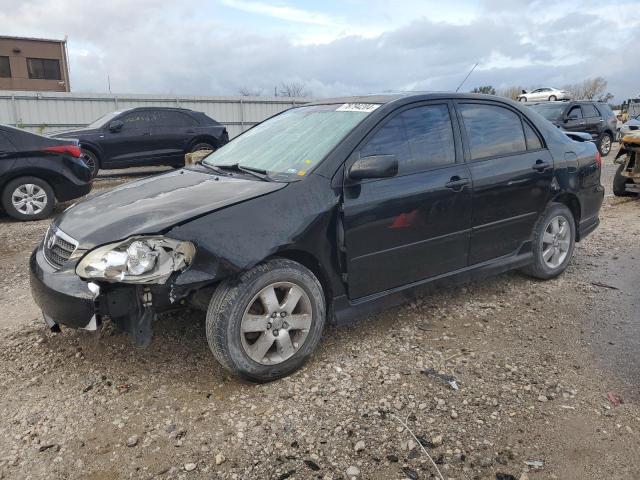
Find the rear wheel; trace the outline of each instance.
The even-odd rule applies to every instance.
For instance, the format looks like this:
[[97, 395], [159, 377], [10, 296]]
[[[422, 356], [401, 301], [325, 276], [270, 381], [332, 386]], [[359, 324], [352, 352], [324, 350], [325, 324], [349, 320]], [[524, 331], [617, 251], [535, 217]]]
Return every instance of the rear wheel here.
[[597, 147], [599, 151], [602, 156], [606, 156], [610, 153], [612, 146], [612, 136], [608, 133], [604, 132], [599, 138], [597, 143]]
[[633, 182], [632, 180], [622, 175], [622, 172], [624, 168], [624, 164], [621, 164], [616, 171], [613, 181], [612, 189], [615, 196], [622, 197], [633, 196], [634, 194], [626, 190], [626, 185]]
[[2, 194], [2, 204], [6, 212], [12, 217], [20, 221], [39, 220], [45, 218], [52, 212], [55, 204], [55, 197], [52, 187], [45, 181], [36, 177], [20, 177], [9, 182], [5, 187]]
[[91, 173], [91, 178], [95, 178], [99, 172], [100, 164], [96, 154], [90, 150], [82, 148], [82, 159], [86, 166], [90, 169]]
[[543, 279], [553, 278], [563, 273], [571, 259], [574, 247], [576, 232], [575, 220], [571, 211], [564, 204], [552, 203], [538, 221], [534, 229], [532, 241], [533, 263], [523, 269], [525, 273], [536, 278]]
[[558, 98], [554, 95], [550, 95], [552, 96], [549, 96], [548, 100], [551, 101], [556, 101], [557, 99]]
[[239, 377], [252, 381], [263, 382], [274, 380], [290, 374], [302, 366], [316, 348], [321, 338], [325, 322], [325, 302], [322, 288], [317, 278], [304, 266], [286, 259], [275, 259], [258, 266], [243, 274], [239, 278], [223, 282], [215, 291], [209, 305], [206, 322], [207, 339], [212, 352], [221, 365]]
[[209, 150], [214, 151], [215, 147], [208, 143], [204, 142], [200, 142], [196, 144], [190, 149], [190, 153], [196, 152], [199, 151]]
[[520, 97], [519, 100], [521, 102], [527, 102], [527, 98], [525, 97]]

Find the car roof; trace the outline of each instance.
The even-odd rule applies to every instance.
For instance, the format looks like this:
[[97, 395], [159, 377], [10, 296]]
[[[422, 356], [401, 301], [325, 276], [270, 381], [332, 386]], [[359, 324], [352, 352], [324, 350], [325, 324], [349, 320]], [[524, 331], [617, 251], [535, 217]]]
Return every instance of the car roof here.
[[468, 99], [466, 100], [481, 99], [496, 100], [508, 103], [512, 100], [506, 98], [493, 95], [465, 93], [447, 92], [400, 92], [398, 93], [388, 93], [365, 95], [339, 97], [322, 99], [318, 99], [312, 102], [301, 105], [302, 106], [353, 103], [387, 104], [398, 100], [413, 101], [420, 101], [444, 99]]

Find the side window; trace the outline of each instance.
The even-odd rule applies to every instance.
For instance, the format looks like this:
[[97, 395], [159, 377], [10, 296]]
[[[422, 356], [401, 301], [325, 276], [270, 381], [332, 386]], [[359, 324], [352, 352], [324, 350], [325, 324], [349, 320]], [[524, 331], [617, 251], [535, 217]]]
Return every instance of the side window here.
[[472, 160], [477, 160], [493, 156], [512, 154], [523, 152], [527, 150], [523, 128], [520, 118], [517, 114], [506, 108], [492, 105], [476, 104], [463, 104], [459, 105], [468, 139]]
[[395, 116], [384, 125], [367, 143], [360, 151], [360, 157], [375, 155], [394, 154], [398, 160], [399, 168], [398, 175], [403, 175], [427, 170], [436, 167], [455, 163], [455, 147], [452, 126], [447, 105], [428, 105], [409, 109]]
[[591, 117], [599, 117], [599, 112], [598, 112], [593, 104], [583, 104], [582, 107], [583, 115], [588, 118]]
[[147, 111], [143, 110], [144, 111], [138, 111], [132, 112], [126, 115], [122, 119], [123, 123], [125, 124], [125, 128], [130, 129], [142, 129], [149, 128], [157, 122], [157, 116], [156, 112], [148, 110]]
[[187, 115], [180, 112], [172, 111], [158, 111], [157, 115], [158, 119], [157, 126], [180, 127], [189, 127], [197, 125], [194, 119]]
[[529, 124], [523, 121], [524, 130], [526, 139], [527, 149], [530, 150], [534, 150], [543, 148], [542, 144], [538, 136], [533, 129]]
[[576, 105], [577, 106], [574, 106], [568, 111], [567, 116], [570, 119], [579, 119], [583, 118], [582, 112], [580, 106]]

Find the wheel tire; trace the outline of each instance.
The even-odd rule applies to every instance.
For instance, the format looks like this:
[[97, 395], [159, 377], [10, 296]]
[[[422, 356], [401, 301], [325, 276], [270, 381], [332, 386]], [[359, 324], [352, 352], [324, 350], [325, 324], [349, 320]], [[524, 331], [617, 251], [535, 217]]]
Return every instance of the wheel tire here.
[[[575, 245], [576, 231], [575, 220], [572, 213], [566, 205], [559, 203], [551, 203], [543, 214], [538, 220], [534, 228], [532, 240], [533, 262], [522, 270], [523, 272], [532, 277], [545, 280], [553, 278], [564, 272], [571, 259]], [[555, 267], [550, 267], [543, 257], [543, 237], [551, 221], [557, 217], [561, 217], [565, 219], [568, 225], [570, 238], [568, 247], [565, 257], [561, 263]]]
[[[225, 281], [218, 286], [209, 303], [206, 320], [206, 335], [211, 351], [222, 366], [234, 374], [244, 379], [256, 382], [268, 382], [288, 375], [301, 367], [312, 354], [321, 339], [325, 322], [325, 299], [321, 285], [316, 277], [305, 267], [293, 261], [285, 259], [274, 259], [259, 265], [236, 278]], [[312, 317], [311, 324], [302, 343], [292, 356], [279, 363], [268, 365], [259, 363], [250, 357], [243, 345], [244, 338], [241, 327], [244, 314], [256, 300], [256, 295], [264, 289], [279, 282], [291, 283], [303, 290], [309, 301]], [[273, 331], [265, 331], [256, 335], [275, 334]]]
[[[2, 204], [6, 213], [15, 219], [22, 221], [26, 221], [39, 220], [45, 218], [50, 215], [55, 205], [55, 195], [51, 186], [45, 181], [36, 177], [28, 177], [27, 176], [17, 178], [9, 182], [5, 187], [2, 193]], [[21, 186], [34, 185], [38, 187], [38, 191], [44, 193], [44, 207], [36, 213], [29, 214], [21, 211], [13, 204], [14, 194]]]
[[215, 147], [208, 143], [204, 142], [200, 142], [196, 144], [190, 149], [189, 153], [191, 153], [202, 150], [208, 150], [215, 151]]
[[556, 101], [557, 99], [558, 98], [554, 95], [550, 95], [552, 96], [549, 96], [548, 100], [551, 101]]
[[91, 177], [92, 179], [96, 177], [99, 171], [100, 167], [100, 162], [96, 154], [90, 150], [82, 148], [82, 159], [85, 164], [90, 169], [91, 173]]
[[527, 102], [527, 98], [525, 97], [521, 97], [517, 100], [519, 100], [519, 102]]
[[631, 192], [626, 191], [626, 185], [633, 181], [622, 175], [624, 164], [621, 164], [616, 171], [613, 181], [612, 189], [615, 196], [622, 197], [626, 197], [633, 196], [635, 195]]
[[607, 156], [611, 152], [612, 146], [612, 137], [609, 133], [605, 133], [601, 134], [597, 142], [597, 146], [598, 150], [603, 157]]

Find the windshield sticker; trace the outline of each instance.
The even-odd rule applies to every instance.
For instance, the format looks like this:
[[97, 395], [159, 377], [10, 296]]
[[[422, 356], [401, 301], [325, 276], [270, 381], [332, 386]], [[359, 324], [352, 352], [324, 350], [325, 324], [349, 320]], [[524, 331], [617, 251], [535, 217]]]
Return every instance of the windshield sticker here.
[[298, 171], [297, 175], [300, 176], [304, 176], [306, 175], [306, 171], [302, 170]]
[[298, 170], [295, 168], [290, 168], [286, 170], [286, 173], [292, 174], [296, 174]]
[[336, 111], [345, 112], [356, 112], [371, 113], [382, 105], [379, 104], [357, 103], [345, 103], [337, 108]]

